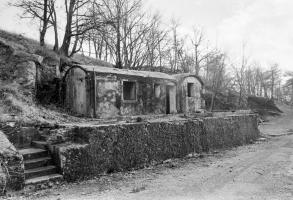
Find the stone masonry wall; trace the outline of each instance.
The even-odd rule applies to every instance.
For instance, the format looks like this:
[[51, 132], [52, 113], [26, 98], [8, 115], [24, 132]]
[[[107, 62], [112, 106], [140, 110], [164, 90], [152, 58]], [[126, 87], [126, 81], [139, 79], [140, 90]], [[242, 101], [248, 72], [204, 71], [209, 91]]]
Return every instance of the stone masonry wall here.
[[5, 134], [0, 131], [0, 165], [1, 163], [0, 170], [0, 195], [6, 190], [10, 189], [14, 190], [18, 190], [22, 188], [24, 183], [24, 168], [23, 159], [22, 157], [17, 151], [7, 138]]
[[194, 120], [170, 121], [147, 123], [124, 124], [90, 127], [76, 127], [66, 134], [71, 142], [66, 145], [57, 145], [53, 147], [55, 154], [59, 158], [61, 170], [66, 180], [70, 181], [98, 175], [103, 173], [120, 171], [143, 167], [154, 162], [159, 162], [171, 158], [178, 158], [183, 157], [193, 152], [200, 152], [233, 147], [253, 142], [259, 135], [257, 123], [257, 116], [253, 115], [245, 115], [241, 116], [235, 116], [223, 118], [207, 118], [200, 120]]

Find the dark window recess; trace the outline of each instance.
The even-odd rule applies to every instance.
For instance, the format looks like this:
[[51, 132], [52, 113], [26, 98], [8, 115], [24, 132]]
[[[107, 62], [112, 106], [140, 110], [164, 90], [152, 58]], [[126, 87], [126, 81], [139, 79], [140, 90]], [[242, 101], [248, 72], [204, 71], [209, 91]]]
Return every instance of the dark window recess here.
[[125, 81], [123, 83], [123, 99], [126, 100], [136, 100], [136, 84], [135, 82]]
[[187, 86], [188, 97], [194, 97], [194, 83], [188, 83]]

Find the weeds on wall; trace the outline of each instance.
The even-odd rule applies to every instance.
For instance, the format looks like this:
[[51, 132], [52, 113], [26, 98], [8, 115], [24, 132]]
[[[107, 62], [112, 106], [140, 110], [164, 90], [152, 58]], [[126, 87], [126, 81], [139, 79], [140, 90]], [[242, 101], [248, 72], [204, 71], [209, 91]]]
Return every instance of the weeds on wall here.
[[10, 179], [10, 174], [8, 169], [8, 165], [6, 161], [5, 163], [3, 160], [0, 160], [0, 164], [2, 169], [2, 172], [4, 172], [4, 180], [3, 178], [2, 183], [0, 182], [1, 185], [0, 186], [2, 185], [2, 189], [1, 187], [0, 190], [1, 188], [0, 195], [5, 195], [6, 193], [8, 182]]

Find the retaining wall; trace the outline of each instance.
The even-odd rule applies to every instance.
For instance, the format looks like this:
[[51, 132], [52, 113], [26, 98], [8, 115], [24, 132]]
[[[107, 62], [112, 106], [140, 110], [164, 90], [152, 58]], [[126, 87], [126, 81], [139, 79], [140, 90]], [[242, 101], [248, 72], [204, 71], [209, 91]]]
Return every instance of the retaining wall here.
[[0, 195], [4, 193], [5, 191], [10, 189], [14, 190], [18, 190], [22, 188], [24, 184], [24, 169], [23, 158], [17, 151], [7, 138], [5, 134], [0, 131], [0, 165], [1, 163], [0, 170]]
[[256, 115], [245, 115], [241, 116], [233, 116], [222, 118], [206, 118], [199, 120], [165, 121], [161, 122], [122, 124], [88, 127], [76, 127], [69, 131], [66, 136], [68, 140], [67, 144], [57, 145], [51, 146], [51, 150], [54, 152], [60, 168], [66, 180], [71, 181], [78, 179], [95, 176], [103, 173], [120, 171], [143, 167], [154, 162], [159, 162], [171, 158], [181, 158], [193, 152], [200, 152], [233, 147], [253, 142], [259, 135]]

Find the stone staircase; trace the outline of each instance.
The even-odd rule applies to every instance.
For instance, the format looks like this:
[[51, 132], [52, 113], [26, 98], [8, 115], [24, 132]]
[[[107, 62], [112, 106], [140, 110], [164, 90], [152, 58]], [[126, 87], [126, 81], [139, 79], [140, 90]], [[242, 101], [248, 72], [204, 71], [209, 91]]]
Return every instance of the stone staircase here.
[[32, 145], [30, 148], [20, 149], [19, 151], [22, 155], [24, 159], [25, 175], [25, 188], [26, 186], [35, 185], [42, 185], [42, 187], [45, 187], [45, 185], [59, 182], [62, 181], [63, 177], [62, 175], [58, 173], [57, 167], [55, 166], [52, 158], [48, 150], [47, 151], [47, 146], [46, 142], [40, 141], [34, 141], [33, 140]]

